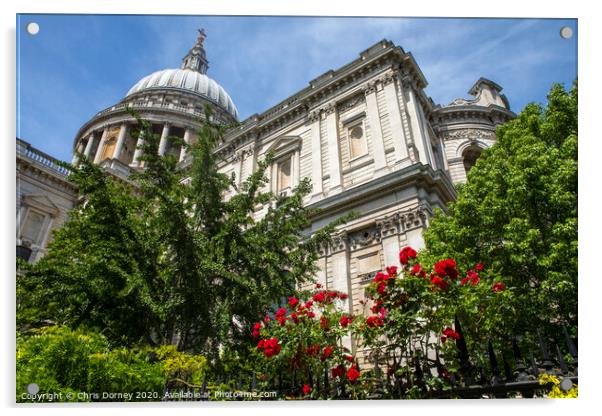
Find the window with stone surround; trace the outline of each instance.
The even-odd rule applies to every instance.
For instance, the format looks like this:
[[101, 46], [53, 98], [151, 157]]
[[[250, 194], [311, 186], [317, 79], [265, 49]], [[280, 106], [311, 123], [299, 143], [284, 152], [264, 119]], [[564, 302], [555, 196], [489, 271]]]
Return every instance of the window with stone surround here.
[[38, 245], [40, 244], [41, 236], [43, 227], [46, 219], [46, 215], [31, 209], [28, 209], [24, 220], [21, 228], [20, 239]]
[[288, 155], [277, 162], [277, 190], [279, 194], [285, 193], [291, 190], [292, 186], [292, 155]]
[[356, 121], [346, 127], [348, 145], [349, 149], [349, 159], [353, 160], [365, 155], [368, 153], [367, 139], [366, 139], [364, 119], [360, 120]]
[[478, 158], [481, 154], [482, 150], [479, 146], [474, 145], [469, 147], [464, 151], [462, 155], [463, 159], [463, 163], [467, 175], [470, 170], [475, 164]]

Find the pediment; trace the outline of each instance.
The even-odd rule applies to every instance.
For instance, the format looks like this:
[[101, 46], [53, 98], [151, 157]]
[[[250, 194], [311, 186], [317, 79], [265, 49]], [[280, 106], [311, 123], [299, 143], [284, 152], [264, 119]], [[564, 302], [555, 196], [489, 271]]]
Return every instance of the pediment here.
[[21, 205], [26, 206], [32, 207], [55, 216], [60, 212], [60, 208], [47, 196], [43, 194], [29, 194], [21, 196]]
[[277, 138], [265, 149], [264, 153], [271, 152], [274, 154], [274, 157], [277, 157], [281, 155], [300, 148], [302, 140], [300, 136], [282, 136]]

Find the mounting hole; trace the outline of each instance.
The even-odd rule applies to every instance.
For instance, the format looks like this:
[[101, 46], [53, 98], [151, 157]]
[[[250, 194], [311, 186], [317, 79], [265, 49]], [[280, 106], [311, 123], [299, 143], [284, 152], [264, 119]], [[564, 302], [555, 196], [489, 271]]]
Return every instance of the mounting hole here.
[[35, 383], [31, 383], [27, 385], [26, 389], [28, 393], [32, 395], [36, 395], [39, 391], [39, 386]]
[[573, 32], [572, 28], [568, 26], [565, 26], [560, 29], [560, 36], [564, 39], [569, 39], [573, 36]]
[[39, 32], [40, 28], [38, 23], [34, 22], [31, 22], [26, 25], [26, 29], [29, 35], [37, 35]]

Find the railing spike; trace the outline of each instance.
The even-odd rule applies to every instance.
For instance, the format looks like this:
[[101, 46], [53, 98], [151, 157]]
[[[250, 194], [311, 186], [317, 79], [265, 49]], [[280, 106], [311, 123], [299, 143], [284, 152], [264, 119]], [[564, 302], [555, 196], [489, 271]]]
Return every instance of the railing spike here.
[[515, 364], [517, 374], [517, 378], [516, 376], [517, 381], [524, 381], [528, 380], [528, 376], [526, 372], [526, 367], [522, 358], [518, 343], [517, 337], [512, 337], [512, 345]]
[[560, 369], [562, 373], [564, 376], [568, 376], [569, 374], [568, 368], [564, 359], [561, 351], [558, 345], [557, 344], [555, 345], [559, 364], [560, 365]]

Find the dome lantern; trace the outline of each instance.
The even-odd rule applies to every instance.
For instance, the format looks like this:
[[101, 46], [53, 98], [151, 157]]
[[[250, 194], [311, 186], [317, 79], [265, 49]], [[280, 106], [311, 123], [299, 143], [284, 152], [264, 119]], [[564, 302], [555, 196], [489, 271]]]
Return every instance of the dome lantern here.
[[187, 54], [182, 60], [182, 69], [189, 69], [198, 72], [202, 74], [206, 74], [208, 69], [208, 61], [206, 58], [206, 53], [203, 44], [206, 37], [206, 34], [203, 28], [198, 29], [199, 35], [195, 44], [190, 50]]

